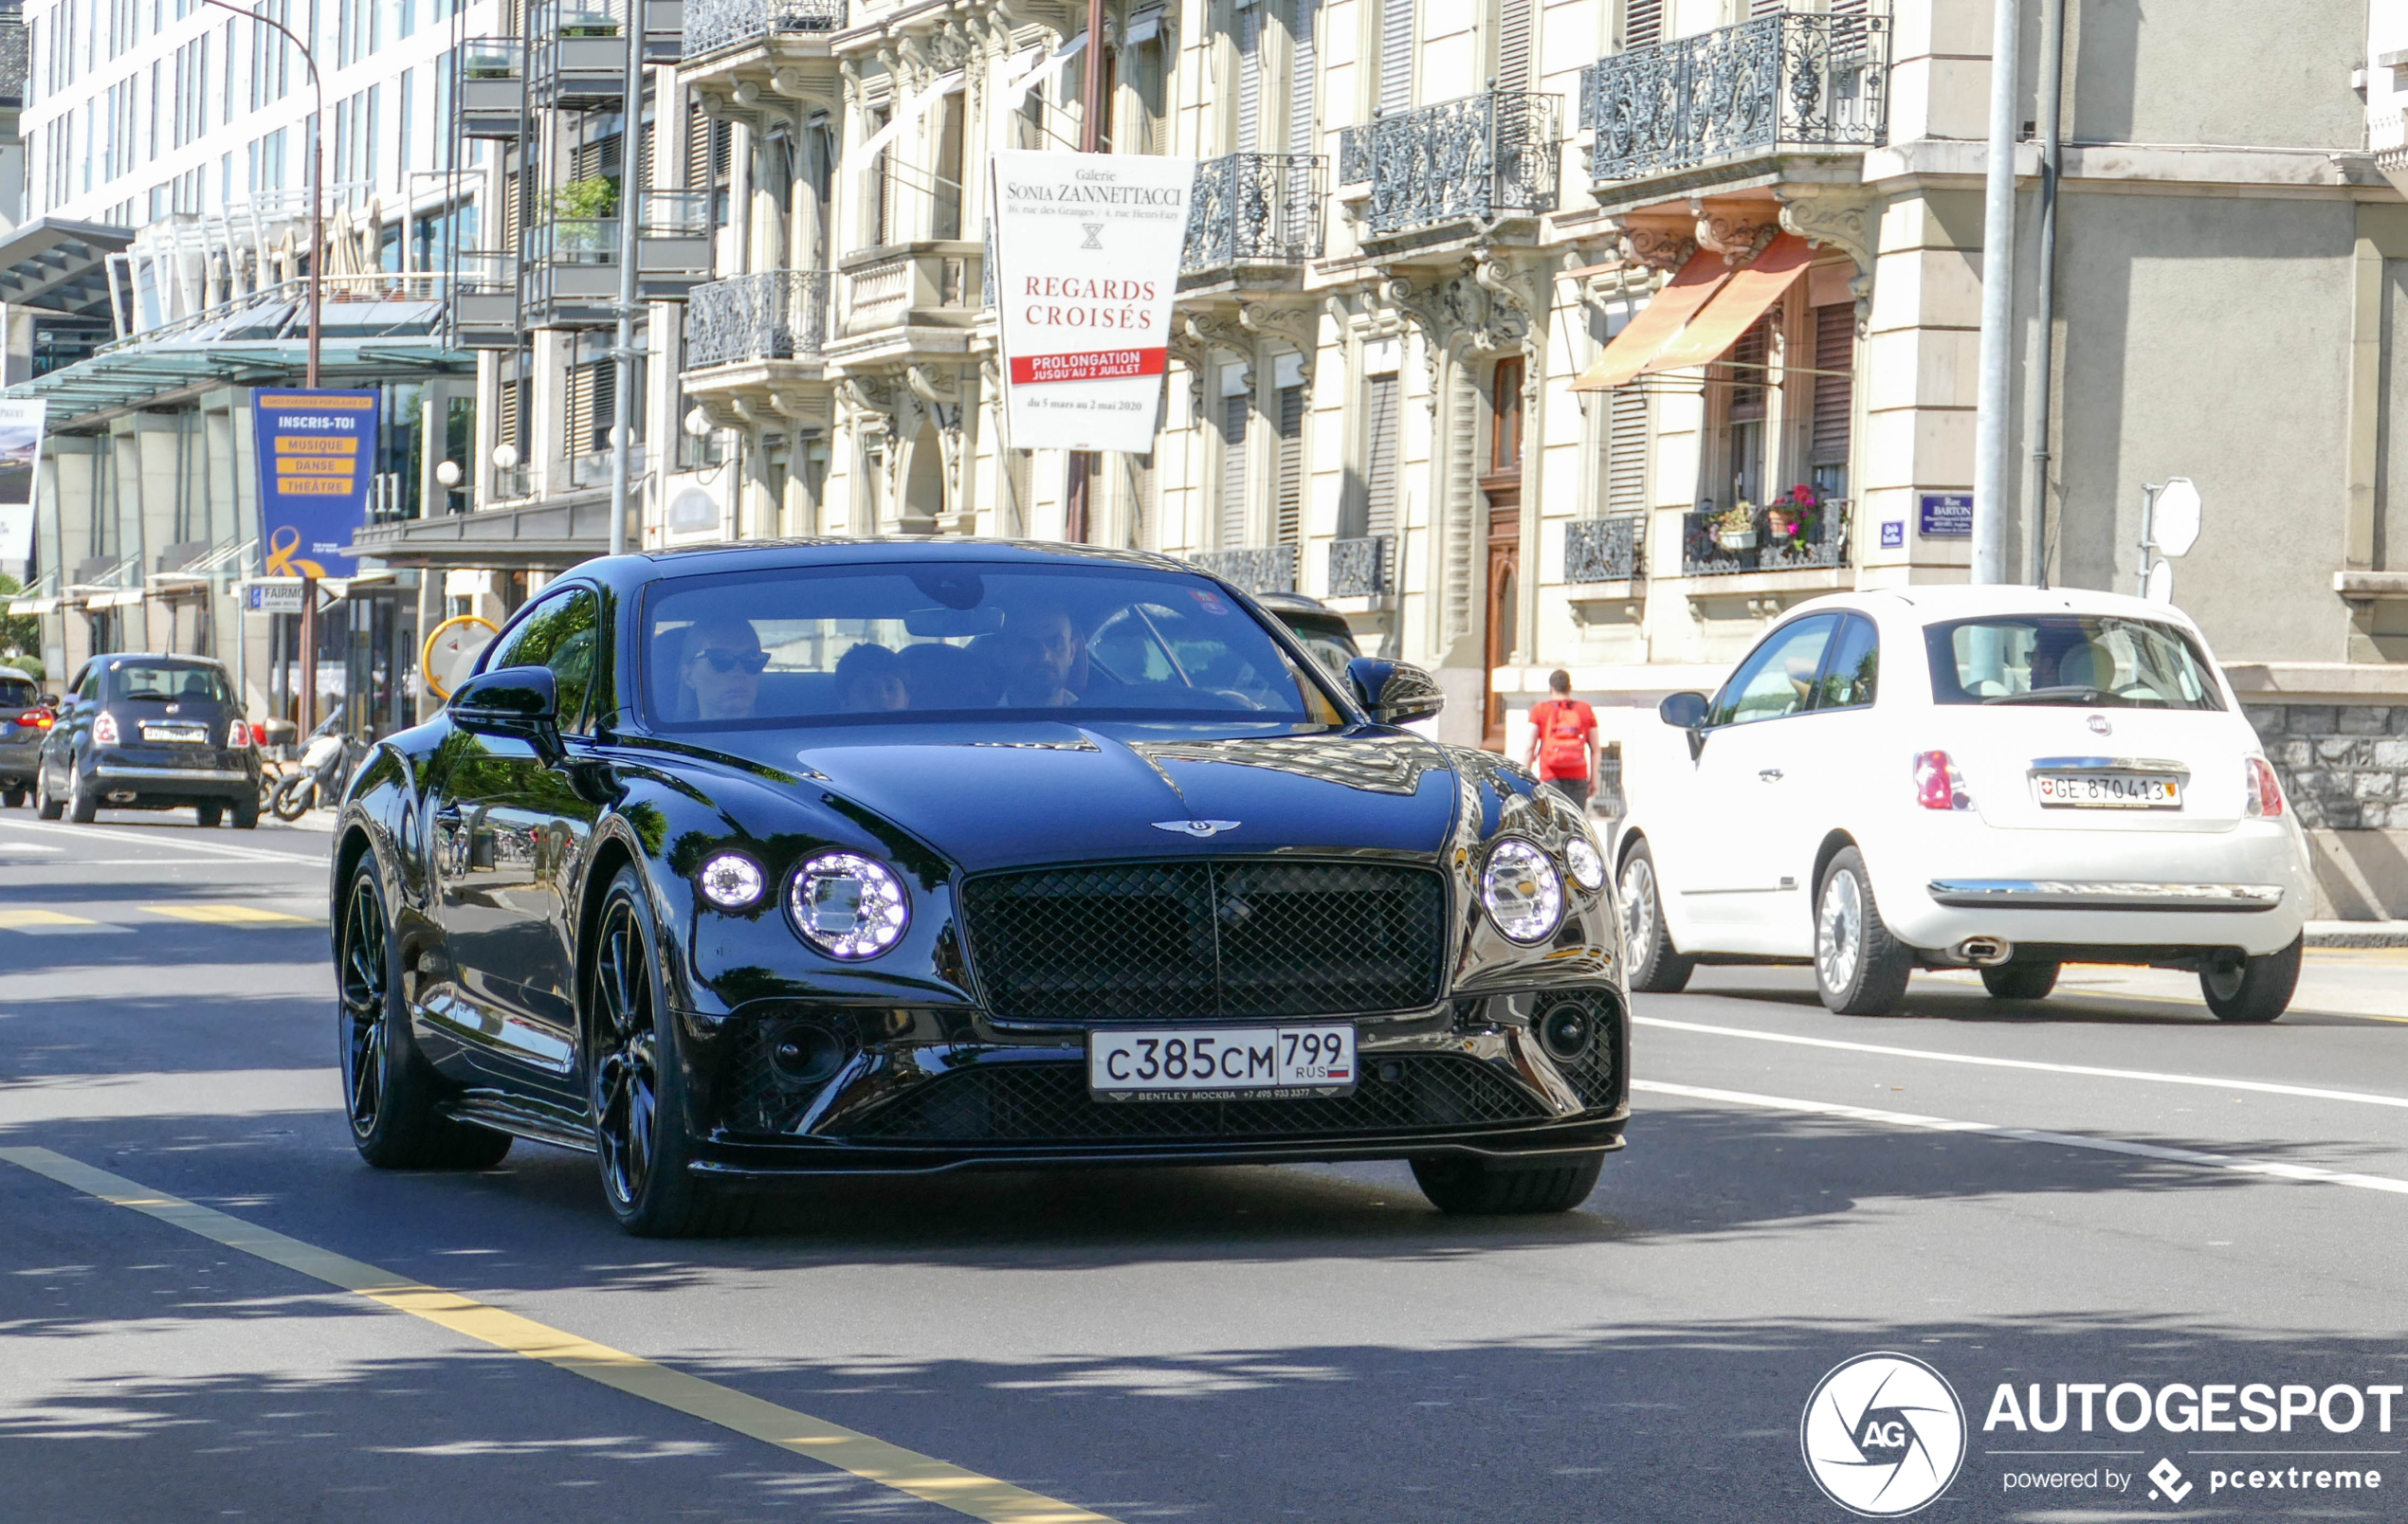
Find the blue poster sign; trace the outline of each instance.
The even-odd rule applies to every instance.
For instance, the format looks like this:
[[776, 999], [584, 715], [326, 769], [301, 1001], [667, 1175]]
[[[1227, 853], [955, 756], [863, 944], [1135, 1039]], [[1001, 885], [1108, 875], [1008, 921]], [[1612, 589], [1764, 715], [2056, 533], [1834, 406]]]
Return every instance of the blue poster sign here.
[[379, 396], [375, 391], [286, 390], [255, 388], [252, 398], [261, 511], [263, 574], [271, 577], [350, 576], [356, 570], [356, 561], [339, 553], [365, 520], [376, 457]]
[[1903, 519], [1884, 520], [1880, 526], [1880, 545], [1882, 549], [1891, 550], [1904, 548], [1906, 541], [1906, 525]]
[[1925, 493], [1920, 495], [1920, 535], [1925, 537], [1972, 537], [1973, 499], [1970, 494], [1948, 494]]

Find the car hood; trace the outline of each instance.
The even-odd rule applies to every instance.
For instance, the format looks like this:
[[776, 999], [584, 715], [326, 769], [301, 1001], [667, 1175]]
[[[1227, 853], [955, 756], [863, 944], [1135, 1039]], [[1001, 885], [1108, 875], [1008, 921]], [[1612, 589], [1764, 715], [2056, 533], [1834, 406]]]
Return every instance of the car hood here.
[[1377, 727], [1013, 722], [990, 725], [867, 726], [841, 730], [723, 735], [704, 743], [736, 756], [800, 776], [802, 786], [870, 811], [911, 833], [968, 871], [1079, 860], [1153, 858], [1286, 850], [1384, 850], [1434, 858], [1448, 842], [1457, 810], [1458, 784], [1446, 751], [1412, 734]]

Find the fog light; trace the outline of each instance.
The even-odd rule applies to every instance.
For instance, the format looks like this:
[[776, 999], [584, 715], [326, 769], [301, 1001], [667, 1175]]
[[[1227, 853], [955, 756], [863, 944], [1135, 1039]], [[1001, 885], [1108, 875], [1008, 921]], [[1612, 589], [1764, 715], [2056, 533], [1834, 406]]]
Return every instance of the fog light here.
[[777, 1031], [771, 1049], [771, 1063], [783, 1080], [801, 1085], [817, 1085], [832, 1078], [842, 1066], [845, 1057], [844, 1045], [832, 1033], [816, 1025], [795, 1023]]
[[1540, 1023], [1540, 1037], [1550, 1056], [1561, 1061], [1578, 1060], [1588, 1053], [1596, 1043], [1596, 1022], [1590, 1012], [1577, 1006], [1562, 1006], [1548, 1012]]

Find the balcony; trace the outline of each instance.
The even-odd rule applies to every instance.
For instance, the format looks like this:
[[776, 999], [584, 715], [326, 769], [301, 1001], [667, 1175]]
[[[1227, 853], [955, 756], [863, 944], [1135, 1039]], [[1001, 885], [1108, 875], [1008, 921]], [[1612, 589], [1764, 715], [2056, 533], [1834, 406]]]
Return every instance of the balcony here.
[[454, 342], [465, 348], [515, 349], [520, 342], [517, 260], [506, 254], [462, 251], [457, 276], [449, 283], [447, 295]]
[[1696, 577], [1840, 568], [1848, 565], [1848, 538], [1852, 504], [1843, 499], [1802, 510], [1780, 506], [1754, 509], [1745, 527], [1728, 525], [1724, 512], [1693, 512], [1684, 516], [1683, 575]]
[[684, 53], [689, 61], [723, 49], [792, 35], [825, 37], [844, 28], [848, 20], [848, 0], [686, 0], [684, 16]]
[[1592, 130], [1591, 174], [1596, 185], [1642, 179], [1788, 152], [1823, 152], [1877, 147], [1887, 142], [1888, 71], [1892, 23], [1886, 13], [1811, 14], [1793, 10], [1600, 60], [1581, 73], [1580, 125]]
[[[525, 243], [530, 325], [542, 327], [614, 321], [620, 290], [621, 224], [617, 217], [562, 218], [528, 228]], [[637, 235], [637, 296], [640, 300], [682, 300], [708, 276], [712, 261], [711, 191], [645, 191], [640, 198]]]
[[1323, 253], [1323, 155], [1242, 153], [1203, 162], [1197, 169], [1181, 262], [1181, 273], [1226, 272], [1248, 264], [1300, 265]]
[[1185, 557], [1191, 564], [1250, 593], [1294, 591], [1298, 548], [1291, 544], [1258, 548], [1199, 552]]
[[829, 299], [834, 277], [831, 271], [776, 270], [740, 276], [698, 286], [690, 296], [687, 321], [687, 366], [690, 371], [731, 365], [793, 360], [817, 362], [828, 336]]
[[1556, 96], [1497, 90], [1377, 119], [1349, 147], [1341, 137], [1341, 177], [1352, 170], [1371, 185], [1365, 215], [1371, 237], [1385, 237], [1456, 222], [1489, 223], [1515, 216], [1537, 217], [1557, 206], [1560, 101]]
[[625, 10], [633, 0], [540, 0], [530, 22], [531, 45], [527, 60], [533, 103], [549, 108], [582, 110], [611, 106], [624, 100], [627, 59]]
[[1334, 541], [1330, 546], [1328, 563], [1328, 597], [1377, 596], [1391, 591], [1389, 562], [1393, 536], [1380, 535]]
[[485, 38], [471, 41], [463, 47], [458, 108], [463, 135], [468, 137], [516, 139], [521, 129], [524, 96], [524, 43], [513, 38]]
[[1565, 525], [1564, 579], [1568, 584], [1582, 585], [1629, 581], [1643, 575], [1644, 517], [1633, 514], [1605, 518], [1578, 520]]
[[958, 358], [966, 354], [983, 302], [983, 244], [958, 240], [933, 240], [872, 247], [846, 257], [839, 264], [844, 285], [840, 336], [830, 341], [831, 357], [851, 364]]

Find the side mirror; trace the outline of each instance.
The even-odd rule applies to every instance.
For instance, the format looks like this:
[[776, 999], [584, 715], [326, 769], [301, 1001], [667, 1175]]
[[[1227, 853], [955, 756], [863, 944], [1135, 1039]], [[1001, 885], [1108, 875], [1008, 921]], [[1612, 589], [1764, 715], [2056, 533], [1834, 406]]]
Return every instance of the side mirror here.
[[1410, 664], [1359, 656], [1347, 662], [1346, 675], [1359, 703], [1378, 724], [1400, 725], [1432, 717], [1441, 713], [1446, 698], [1435, 679], [1425, 670]]
[[1694, 729], [1704, 724], [1707, 712], [1707, 699], [1702, 695], [1691, 691], [1669, 695], [1659, 705], [1659, 717], [1665, 724], [1683, 729]]
[[492, 670], [474, 678], [454, 691], [447, 707], [455, 723], [473, 733], [515, 737], [531, 743], [548, 766], [565, 754], [557, 731], [557, 699], [556, 676], [548, 666], [523, 665]]

